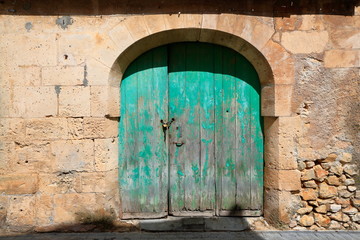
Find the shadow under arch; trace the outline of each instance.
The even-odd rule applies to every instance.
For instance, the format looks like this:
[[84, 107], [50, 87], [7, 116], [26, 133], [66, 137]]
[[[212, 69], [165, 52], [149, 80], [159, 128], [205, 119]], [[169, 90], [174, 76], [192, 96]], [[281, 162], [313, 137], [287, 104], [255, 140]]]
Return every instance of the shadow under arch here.
[[247, 59], [255, 69], [258, 75], [260, 81], [261, 87], [268, 85], [274, 84], [274, 79], [271, 67], [262, 53], [255, 47], [252, 44], [241, 38], [232, 34], [217, 30], [210, 29], [190, 28], [183, 28], [179, 29], [173, 29], [160, 32], [150, 35], [135, 42], [122, 52], [113, 64], [109, 77], [109, 85], [115, 87], [119, 87], [122, 77], [130, 63], [132, 62], [142, 54], [154, 48], [164, 45], [181, 42], [199, 42], [215, 44], [232, 49]]

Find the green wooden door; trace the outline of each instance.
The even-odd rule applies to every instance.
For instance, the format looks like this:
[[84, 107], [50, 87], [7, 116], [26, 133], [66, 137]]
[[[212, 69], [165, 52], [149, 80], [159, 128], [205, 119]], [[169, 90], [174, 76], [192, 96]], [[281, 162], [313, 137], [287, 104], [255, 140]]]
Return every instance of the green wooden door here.
[[[178, 43], [154, 49], [141, 56], [130, 65], [124, 76], [121, 87], [121, 118], [119, 128], [120, 132], [119, 165], [121, 196], [124, 218], [140, 218], [170, 215], [180, 216], [211, 215], [225, 216], [230, 215], [261, 215], [263, 190], [263, 141], [260, 112], [260, 86], [256, 71], [244, 57], [232, 50], [216, 45], [200, 43]], [[161, 120], [168, 121], [174, 119], [168, 128], [163, 128]]]

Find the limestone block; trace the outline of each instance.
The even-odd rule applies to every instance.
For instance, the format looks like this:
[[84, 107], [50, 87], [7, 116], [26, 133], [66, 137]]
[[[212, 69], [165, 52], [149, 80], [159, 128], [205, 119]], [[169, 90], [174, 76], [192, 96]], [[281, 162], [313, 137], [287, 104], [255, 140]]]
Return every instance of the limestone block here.
[[8, 165], [12, 172], [16, 173], [43, 172], [52, 172], [54, 169], [54, 157], [52, 154], [50, 146], [50, 142], [46, 141], [38, 141], [31, 140], [27, 141], [20, 141], [15, 144], [13, 151], [13, 157], [9, 160]]
[[359, 50], [330, 50], [325, 52], [324, 59], [324, 63], [325, 67], [330, 68], [341, 68], [354, 67], [358, 67], [360, 66], [360, 62], [359, 58], [360, 52]]
[[101, 46], [96, 46], [95, 43], [96, 42], [95, 35], [91, 34], [88, 32], [84, 32], [80, 33], [65, 33], [57, 34], [58, 49], [57, 60], [60, 65], [78, 65], [84, 63], [92, 50], [93, 52], [95, 48]]
[[42, 70], [42, 81], [43, 85], [49, 85], [53, 86], [58, 85], [66, 85], [70, 86], [79, 85], [83, 85], [84, 83], [84, 67], [82, 66], [56, 66], [54, 67], [43, 67]]
[[39, 174], [39, 192], [43, 195], [49, 195], [58, 194], [71, 193], [79, 191], [79, 182], [80, 182], [78, 173], [74, 173], [70, 172], [69, 173], [51, 174], [43, 173], [45, 174]]
[[65, 194], [59, 194], [55, 195], [54, 200], [55, 207], [54, 210], [54, 224], [65, 223], [70, 223], [75, 221], [77, 213], [87, 211], [94, 211], [100, 208], [103, 208], [103, 198], [102, 194], [88, 193], [80, 193], [82, 194], [74, 193], [69, 193]]
[[2, 37], [2, 41], [0, 41], [0, 48], [4, 49], [4, 53], [10, 63], [18, 66], [53, 66], [57, 64], [57, 49], [56, 38], [55, 34], [38, 33], [20, 34], [15, 32], [13, 33], [7, 34]]
[[53, 223], [53, 215], [54, 205], [53, 196], [49, 195], [36, 195], [35, 198], [35, 206], [32, 206], [32, 208], [35, 208], [35, 213], [36, 225], [39, 226], [47, 226]]
[[[100, 86], [105, 86], [109, 85], [109, 77], [111, 69], [110, 67], [105, 65], [101, 62], [98, 61], [93, 58], [90, 58], [86, 60], [85, 71], [86, 76], [84, 78], [86, 77], [87, 84], [90, 86], [95, 86], [93, 85]], [[118, 80], [121, 80], [121, 76], [120, 79]]]
[[14, 108], [12, 103], [13, 95], [13, 89], [12, 89], [8, 87], [1, 87], [0, 90], [0, 116], [5, 117], [17, 117], [21, 116], [21, 111], [20, 113], [19, 109]]
[[117, 179], [117, 175], [114, 170], [109, 172], [103, 172], [85, 173], [81, 173], [79, 176], [79, 180], [77, 189], [81, 192], [86, 193], [105, 193], [111, 191], [114, 187], [118, 188]]
[[31, 117], [35, 118], [36, 117], [42, 117], [57, 116], [57, 97], [56, 92], [54, 87], [44, 86], [39, 87], [14, 87], [13, 104], [13, 108], [15, 113], [14, 116], [18, 116], [30, 118]]
[[326, 46], [329, 37], [327, 31], [293, 31], [291, 32], [284, 32], [282, 35], [281, 43], [287, 50], [295, 54], [319, 53], [323, 52]]
[[[94, 117], [104, 117], [108, 112], [108, 104], [111, 100], [109, 97], [108, 92], [108, 88], [110, 87], [102, 86], [91, 86], [91, 92], [90, 90], [91, 98], [91, 116]], [[119, 106], [116, 107], [119, 108]]]
[[13, 172], [8, 168], [10, 168], [9, 165], [10, 160], [14, 158], [13, 153], [14, 153], [15, 143], [12, 141], [7, 142], [2, 140], [1, 142], [0, 140], [0, 175], [9, 173]]
[[35, 214], [36, 208], [34, 207], [35, 205], [35, 197], [32, 195], [28, 196], [15, 196], [11, 197], [9, 205], [6, 223], [12, 226], [17, 226], [30, 225], [34, 226], [36, 222]]
[[124, 22], [121, 22], [108, 32], [110, 39], [114, 42], [118, 49], [124, 50], [125, 49], [131, 45], [133, 42], [134, 44], [134, 40], [131, 35]]
[[33, 194], [37, 192], [38, 188], [38, 178], [37, 174], [14, 174], [10, 175], [1, 175], [0, 178], [0, 193], [7, 194]]
[[41, 68], [37, 66], [18, 66], [12, 65], [8, 66], [7, 64], [4, 64], [0, 70], [0, 86], [37, 86], [41, 85]]
[[120, 115], [120, 96], [120, 92], [119, 88], [115, 87], [109, 87], [108, 90], [108, 98], [109, 96], [108, 103], [108, 108], [107, 110], [110, 117], [119, 117]]
[[67, 123], [68, 139], [79, 139], [83, 138], [83, 118], [67, 118]]
[[[265, 139], [265, 162], [266, 166], [270, 168], [281, 169], [288, 169], [293, 170], [297, 169], [297, 164], [293, 152], [295, 142], [294, 141], [294, 136], [296, 133], [298, 127], [296, 118], [289, 118], [285, 117], [275, 118], [266, 117], [264, 120], [266, 132]], [[289, 126], [292, 126], [290, 131], [286, 131], [289, 129]]]
[[329, 34], [330, 39], [330, 43], [332, 46], [332, 48], [339, 49], [359, 49], [360, 47], [360, 34], [358, 29], [349, 28], [347, 29], [337, 28], [330, 30], [330, 36]]
[[135, 41], [145, 37], [149, 35], [149, 32], [145, 23], [144, 16], [140, 16], [131, 16], [127, 17], [124, 21], [125, 24], [127, 29], [132, 37]]
[[39, 118], [35, 119], [30, 119], [26, 120], [25, 124], [26, 130], [26, 136], [28, 139], [35, 140], [48, 140], [61, 139], [65, 139], [68, 137], [67, 120], [66, 118]]
[[81, 140], [55, 141], [51, 142], [51, 149], [55, 159], [56, 159], [55, 168], [59, 171], [65, 172], [76, 171], [92, 171], [94, 168], [94, 142], [91, 140], [84, 139], [86, 140]]
[[95, 139], [95, 167], [96, 171], [108, 171], [117, 168], [118, 164], [118, 138], [112, 138], [108, 139]]
[[0, 226], [5, 226], [6, 219], [8, 206], [9, 206], [9, 197], [7, 196], [0, 196]]
[[325, 30], [324, 19], [323, 21], [322, 15], [302, 15], [301, 18], [301, 22], [298, 28], [298, 30], [308, 31], [313, 30], [320, 31]]
[[328, 216], [316, 213], [314, 214], [315, 218], [315, 223], [316, 223], [323, 227], [328, 227], [330, 224], [331, 220]]
[[275, 30], [278, 31], [292, 31], [297, 30], [301, 23], [301, 16], [293, 15], [288, 16], [290, 17], [276, 17], [274, 18]]
[[286, 85], [271, 85], [263, 87], [261, 91], [262, 98], [261, 101], [261, 114], [264, 116], [291, 116], [291, 101], [293, 90], [293, 85], [288, 84]]
[[83, 117], [90, 116], [90, 87], [84, 87], [80, 86], [74, 87], [66, 86], [61, 88], [59, 96], [59, 115], [66, 117]]
[[117, 137], [118, 135], [118, 123], [117, 119], [99, 118], [84, 118], [83, 124], [84, 130], [84, 137], [87, 138], [108, 138]]
[[23, 139], [25, 136], [25, 122], [23, 119], [15, 118], [0, 118], [0, 139], [4, 140], [7, 139], [12, 140]]
[[155, 33], [165, 30], [166, 28], [164, 17], [162, 14], [159, 14], [155, 15], [146, 15], [144, 16], [144, 20], [148, 30], [148, 32], [152, 34]]
[[264, 182], [265, 187], [270, 188], [281, 190], [291, 191], [300, 190], [301, 188], [300, 175], [301, 175], [299, 171], [297, 170], [277, 170], [269, 168], [265, 168], [265, 184]]

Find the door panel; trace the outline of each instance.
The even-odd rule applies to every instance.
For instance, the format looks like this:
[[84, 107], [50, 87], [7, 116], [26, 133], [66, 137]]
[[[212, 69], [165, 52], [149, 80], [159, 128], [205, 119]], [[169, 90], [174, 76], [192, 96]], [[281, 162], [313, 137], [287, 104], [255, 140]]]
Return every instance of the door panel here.
[[[198, 43], [180, 43], [154, 49], [141, 56], [130, 65], [124, 76], [121, 87], [121, 118], [119, 126], [119, 173], [124, 216], [144, 218], [169, 214], [176, 215], [261, 215], [263, 194], [263, 141], [260, 111], [260, 85], [256, 71], [246, 59], [231, 49], [210, 44]], [[162, 129], [160, 120], [170, 120], [175, 118], [168, 129]]]
[[168, 207], [168, 157], [167, 144], [164, 140], [164, 136], [160, 122], [161, 119], [167, 119], [168, 98], [167, 87], [167, 50], [165, 46], [154, 50], [145, 54], [130, 65], [122, 82], [121, 87], [121, 118], [119, 126], [119, 173], [122, 205], [125, 218], [139, 215], [143, 217], [166, 216]]

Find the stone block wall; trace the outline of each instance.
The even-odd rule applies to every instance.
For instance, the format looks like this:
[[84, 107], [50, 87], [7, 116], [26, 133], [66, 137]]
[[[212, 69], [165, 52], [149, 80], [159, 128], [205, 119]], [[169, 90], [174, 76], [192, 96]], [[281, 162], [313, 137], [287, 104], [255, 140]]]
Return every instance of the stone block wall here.
[[262, 113], [264, 117], [265, 150], [264, 215], [267, 221], [280, 228], [337, 229], [359, 229], [359, 194], [356, 189], [360, 182], [358, 171], [360, 156], [359, 122], [360, 116], [360, 12], [357, 6], [352, 14], [347, 16], [323, 14], [288, 14], [283, 17], [258, 14], [209, 14], [200, 12], [195, 14], [155, 14], [87, 16], [70, 16], [72, 23], [65, 28], [57, 24], [57, 16], [15, 15], [0, 15], [0, 229], [4, 232], [20, 232], [32, 230], [36, 227], [76, 222], [76, 212], [104, 209], [114, 210], [117, 216], [121, 216], [117, 163], [118, 154], [119, 86], [122, 74], [130, 62], [143, 52], [159, 45], [179, 41], [203, 41], [231, 47], [248, 58], [257, 70], [262, 84]]

